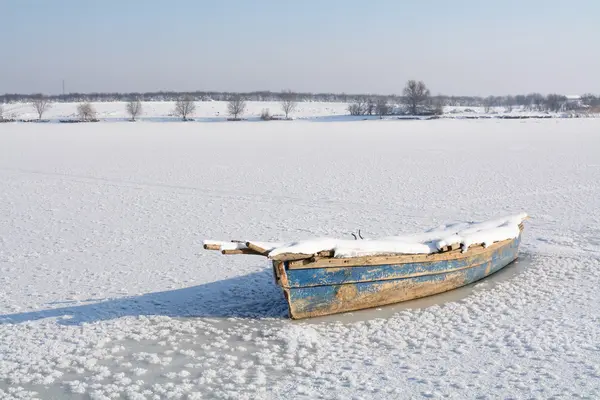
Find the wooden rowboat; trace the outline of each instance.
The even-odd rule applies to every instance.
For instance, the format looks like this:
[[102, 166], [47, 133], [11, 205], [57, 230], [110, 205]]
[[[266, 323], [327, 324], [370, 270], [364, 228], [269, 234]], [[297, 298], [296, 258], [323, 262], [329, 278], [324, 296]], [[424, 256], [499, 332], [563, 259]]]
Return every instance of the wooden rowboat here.
[[[282, 289], [289, 308], [289, 316], [294, 319], [308, 318], [369, 308], [420, 298], [452, 290], [478, 281], [498, 271], [511, 263], [517, 258], [523, 227], [522, 222], [519, 226], [519, 234], [516, 238], [500, 241], [486, 247], [482, 244], [472, 244], [468, 248], [448, 247], [436, 253], [409, 255], [399, 254], [344, 258], [334, 258], [330, 251], [311, 255], [285, 255], [272, 260], [273, 275], [275, 281]], [[221, 250], [225, 254], [249, 254], [264, 255], [268, 252], [250, 242], [245, 242], [241, 249]], [[205, 244], [205, 248], [211, 249], [211, 245]]]

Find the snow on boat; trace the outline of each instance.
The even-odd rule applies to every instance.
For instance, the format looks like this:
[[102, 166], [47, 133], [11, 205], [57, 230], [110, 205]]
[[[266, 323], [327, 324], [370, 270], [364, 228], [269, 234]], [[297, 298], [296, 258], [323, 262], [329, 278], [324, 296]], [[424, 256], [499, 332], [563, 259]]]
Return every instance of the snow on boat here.
[[478, 223], [460, 223], [443, 226], [418, 234], [387, 237], [375, 240], [364, 239], [360, 235], [354, 240], [321, 238], [288, 243], [279, 243], [248, 241], [234, 241], [228, 242], [208, 240], [204, 242], [204, 249], [218, 250], [225, 254], [247, 254], [264, 256], [271, 260], [276, 284], [282, 287], [289, 309], [289, 317], [296, 319], [333, 314], [380, 306], [415, 299], [448, 291], [480, 280], [498, 271], [516, 259], [527, 214], [523, 213]]

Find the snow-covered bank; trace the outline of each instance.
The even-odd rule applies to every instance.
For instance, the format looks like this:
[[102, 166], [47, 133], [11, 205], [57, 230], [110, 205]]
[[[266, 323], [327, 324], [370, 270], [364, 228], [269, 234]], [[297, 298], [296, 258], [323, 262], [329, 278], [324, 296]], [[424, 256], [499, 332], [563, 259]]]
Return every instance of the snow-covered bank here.
[[[600, 161], [599, 120], [496, 121], [364, 122], [359, 124], [283, 122], [264, 124], [170, 124], [167, 131], [159, 124], [0, 124], [0, 397], [14, 398], [19, 391], [37, 391], [37, 398], [107, 398], [115, 394], [152, 398], [195, 398], [199, 392], [206, 398], [409, 398], [422, 397], [477, 398], [600, 397], [600, 319], [598, 286], [600, 282]], [[285, 320], [286, 305], [263, 257], [224, 257], [201, 249], [204, 238], [261, 238], [270, 241], [320, 236], [348, 237], [359, 228], [366, 237], [381, 237], [423, 230], [453, 220], [481, 220], [526, 210], [532, 219], [527, 222], [521, 249], [529, 264], [524, 270], [493, 286], [483, 283], [464, 299], [383, 316], [374, 310], [357, 322], [335, 317], [299, 322]]]
[[[452, 119], [514, 119], [561, 118], [577, 116], [584, 117], [598, 117], [598, 115], [584, 112], [546, 112], [532, 111], [516, 108], [509, 112], [505, 112], [502, 108], [498, 107], [487, 112], [483, 107], [465, 107], [445, 106], [443, 118]], [[330, 122], [376, 120], [381, 118], [376, 115], [363, 115], [353, 116], [348, 113], [348, 103], [336, 102], [298, 102], [289, 117], [295, 119], [308, 120], [322, 122]], [[178, 122], [181, 118], [175, 114], [175, 102], [169, 101], [149, 101], [142, 103], [142, 111], [137, 120], [148, 122]], [[229, 117], [227, 109], [227, 102], [221, 101], [195, 101], [196, 110], [189, 117], [195, 122], [226, 122]], [[113, 101], [115, 102], [95, 102], [91, 103], [100, 122], [122, 122], [130, 119], [126, 102]], [[43, 119], [48, 122], [71, 121], [77, 119], [77, 106], [82, 103], [52, 103], [50, 108], [43, 114]], [[270, 102], [248, 101], [242, 117], [249, 121], [261, 121], [260, 117], [263, 110], [269, 110], [270, 115], [283, 116], [280, 102]], [[4, 119], [36, 122], [38, 115], [31, 103], [13, 103], [4, 105]], [[388, 115], [384, 119], [401, 120], [438, 118], [436, 117], [416, 117], [396, 115]]]
[[[347, 103], [299, 102], [292, 115], [297, 118], [307, 118], [346, 114]], [[160, 122], [180, 119], [174, 114], [175, 102], [169, 101], [142, 102], [142, 114], [138, 117], [142, 120]], [[224, 121], [228, 118], [227, 102], [221, 101], [195, 101], [196, 108], [190, 117], [202, 121]], [[126, 106], [127, 102], [95, 102], [91, 103], [97, 114], [98, 119], [109, 121], [127, 120], [129, 116]], [[16, 119], [37, 119], [38, 115], [31, 103], [13, 103], [4, 106], [4, 117]], [[48, 111], [44, 115], [44, 119], [55, 120], [77, 118], [77, 103], [53, 103]], [[249, 101], [243, 116], [257, 120], [264, 109], [269, 109], [272, 115], [278, 115], [282, 113], [281, 104], [277, 102], [267, 102]]]

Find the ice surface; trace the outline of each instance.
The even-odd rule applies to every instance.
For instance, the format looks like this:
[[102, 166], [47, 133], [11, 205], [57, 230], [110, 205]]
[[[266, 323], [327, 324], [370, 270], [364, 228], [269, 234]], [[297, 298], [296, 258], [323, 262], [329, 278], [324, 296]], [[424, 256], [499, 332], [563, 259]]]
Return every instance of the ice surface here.
[[[355, 123], [288, 122], [212, 124], [104, 123], [86, 125], [32, 124], [0, 124], [0, 398], [191, 398], [275, 399], [288, 398], [358, 399], [449, 398], [600, 398], [600, 227], [600, 170], [598, 166], [600, 119], [527, 121], [363, 121]], [[287, 321], [285, 301], [273, 278], [268, 260], [260, 257], [226, 256], [202, 249], [203, 238], [252, 239], [288, 243], [303, 237], [351, 238], [360, 228], [364, 237], [385, 238], [403, 232], [421, 232], [435, 225], [442, 231], [447, 221], [482, 221], [524, 210], [533, 217], [525, 223], [521, 252], [528, 267], [494, 286], [483, 280], [466, 298], [404, 309], [391, 315], [375, 310], [364, 311], [359, 321], [336, 316], [302, 321]]]

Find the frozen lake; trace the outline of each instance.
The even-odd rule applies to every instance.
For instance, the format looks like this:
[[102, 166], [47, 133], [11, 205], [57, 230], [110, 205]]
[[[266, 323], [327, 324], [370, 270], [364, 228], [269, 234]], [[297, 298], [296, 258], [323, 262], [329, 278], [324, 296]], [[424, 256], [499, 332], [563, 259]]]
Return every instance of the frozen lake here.
[[[596, 398], [600, 396], [600, 260], [600, 119], [556, 119], [517, 121], [482, 120], [230, 123], [214, 124], [192, 123], [0, 124], [0, 398], [182, 398], [307, 398], [340, 399], [439, 398]], [[522, 211], [532, 215], [525, 228], [520, 260], [486, 281], [449, 293], [404, 304], [304, 321], [287, 321], [285, 300], [272, 281], [270, 266], [261, 257], [227, 257], [201, 249], [203, 238], [248, 238], [278, 241], [317, 236], [348, 237], [359, 228], [366, 236], [382, 236], [429, 229], [445, 222], [480, 220]]]

